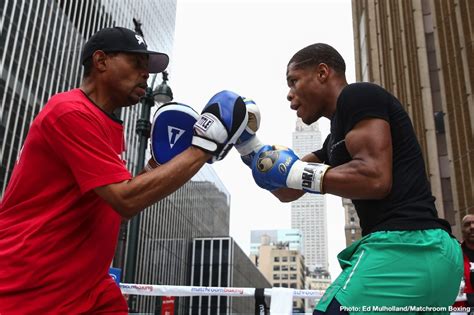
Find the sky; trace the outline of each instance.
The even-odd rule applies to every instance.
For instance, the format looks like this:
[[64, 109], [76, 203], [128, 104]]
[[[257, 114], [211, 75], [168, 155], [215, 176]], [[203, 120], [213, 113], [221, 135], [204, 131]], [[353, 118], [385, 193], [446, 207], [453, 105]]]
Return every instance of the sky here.
[[[330, 44], [340, 52], [346, 62], [348, 83], [355, 82], [354, 65], [354, 48], [351, 6], [350, 0], [200, 0], [178, 0], [174, 44], [169, 70], [169, 84], [173, 90], [174, 100], [191, 106], [199, 113], [213, 95], [222, 90], [230, 90], [254, 100], [259, 107], [262, 117], [258, 137], [263, 143], [284, 145], [290, 147], [297, 117], [286, 99], [288, 88], [286, 84], [286, 66], [292, 55], [305, 46], [318, 42]], [[282, 203], [269, 192], [258, 187], [254, 182], [249, 168], [241, 162], [238, 152], [233, 149], [224, 160], [216, 162], [212, 166], [231, 195], [230, 234], [246, 254], [250, 251], [250, 230], [291, 228], [290, 203]], [[345, 247], [344, 224], [344, 213], [340, 197], [327, 194], [328, 243], [329, 270], [334, 280], [340, 271], [335, 255]], [[329, 121], [323, 117], [319, 122], [324, 140], [329, 131]]]

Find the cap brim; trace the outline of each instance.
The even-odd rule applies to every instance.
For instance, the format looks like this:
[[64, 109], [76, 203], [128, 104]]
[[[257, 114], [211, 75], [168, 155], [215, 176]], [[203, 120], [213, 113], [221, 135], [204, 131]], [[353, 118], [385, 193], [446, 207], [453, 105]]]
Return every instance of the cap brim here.
[[152, 73], [159, 73], [164, 71], [167, 67], [169, 63], [169, 57], [167, 54], [155, 52], [148, 52], [149, 56], [149, 72]]
[[167, 54], [158, 52], [157, 51], [143, 50], [129, 50], [125, 51], [122, 52], [125, 52], [143, 54], [147, 54], [148, 56], [148, 72], [153, 73], [157, 73], [165, 71], [168, 66], [170, 59]]
[[167, 67], [169, 63], [169, 57], [167, 54], [153, 51], [143, 50], [131, 50], [127, 52], [135, 53], [139, 53], [148, 54], [149, 56], [149, 73], [159, 73], [164, 71]]

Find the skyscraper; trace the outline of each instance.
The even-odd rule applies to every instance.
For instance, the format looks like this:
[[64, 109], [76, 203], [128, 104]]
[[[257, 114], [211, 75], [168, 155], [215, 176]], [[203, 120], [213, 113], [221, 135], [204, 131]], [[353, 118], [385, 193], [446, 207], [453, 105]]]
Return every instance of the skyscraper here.
[[[305, 258], [305, 264], [311, 270], [317, 268], [328, 269], [327, 225], [326, 202], [323, 195], [307, 193], [297, 200], [291, 203], [291, 227], [300, 230], [303, 236], [303, 254]], [[318, 123], [316, 122], [309, 126], [304, 124], [299, 117], [296, 123], [296, 127], [293, 133], [293, 141], [292, 148], [300, 158], [301, 157], [322, 147], [322, 141]]]
[[[140, 283], [170, 285], [189, 285], [191, 276], [189, 267], [191, 263], [192, 241], [193, 237], [202, 237], [225, 236], [229, 235], [230, 196], [223, 186], [219, 185], [217, 177], [210, 166], [206, 166], [193, 179], [168, 197], [153, 205], [141, 213], [140, 228], [135, 282]], [[139, 296], [135, 311], [146, 312], [160, 311], [160, 297]], [[178, 297], [175, 301], [175, 311], [179, 314], [186, 313], [189, 303], [189, 297]]]
[[350, 246], [353, 243], [358, 240], [362, 237], [362, 230], [360, 226], [359, 218], [355, 209], [354, 205], [351, 200], [346, 198], [342, 198], [342, 203], [344, 208], [345, 216], [345, 227], [344, 225], [346, 241], [346, 246]]
[[[246, 287], [267, 288], [272, 287], [270, 283], [258, 269], [252, 263], [231, 237], [204, 237], [193, 239], [191, 270], [191, 286], [220, 287]], [[251, 314], [255, 309], [255, 301], [254, 297], [196, 296], [191, 298], [189, 314]]]
[[447, 219], [453, 226], [453, 233], [460, 238], [460, 220], [467, 213], [474, 213], [474, 112], [474, 41], [473, 36], [474, 2], [469, 0], [445, 0], [379, 1], [352, 0], [356, 70], [356, 80], [377, 83], [390, 91], [401, 101], [413, 122], [414, 128], [421, 147], [432, 192], [436, 199], [436, 205], [439, 215]]

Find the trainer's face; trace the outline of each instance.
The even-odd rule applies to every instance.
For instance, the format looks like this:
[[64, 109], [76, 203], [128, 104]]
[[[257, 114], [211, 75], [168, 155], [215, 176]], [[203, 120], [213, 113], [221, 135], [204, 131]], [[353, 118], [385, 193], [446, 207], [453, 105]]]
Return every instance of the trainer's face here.
[[119, 53], [110, 57], [107, 67], [107, 83], [111, 92], [110, 97], [118, 107], [121, 107], [133, 105], [139, 102], [140, 97], [144, 96], [147, 85], [147, 80], [149, 76], [148, 67], [148, 55], [144, 54], [130, 53]]
[[316, 121], [323, 116], [324, 107], [323, 88], [316, 66], [311, 67], [301, 68], [295, 67], [295, 63], [289, 63], [287, 70], [287, 82], [289, 89], [287, 96], [291, 109], [295, 110], [298, 117], [300, 117], [305, 124], [310, 124]]
[[463, 238], [466, 242], [467, 243], [471, 245], [474, 245], [474, 215], [468, 215], [463, 218], [462, 225], [462, 230]]

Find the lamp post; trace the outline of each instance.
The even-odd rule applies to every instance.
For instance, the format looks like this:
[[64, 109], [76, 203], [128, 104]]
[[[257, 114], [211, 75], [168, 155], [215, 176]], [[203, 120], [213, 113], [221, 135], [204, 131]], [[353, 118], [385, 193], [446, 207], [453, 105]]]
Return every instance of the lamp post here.
[[[153, 86], [156, 79], [156, 73], [154, 76], [150, 86], [146, 88], [146, 94], [140, 99], [141, 107], [140, 117], [137, 121], [136, 127], [136, 131], [139, 136], [139, 148], [135, 171], [135, 174], [139, 174], [144, 168], [146, 150], [151, 129], [150, 116], [151, 108], [155, 105], [155, 100], [160, 103], [165, 103], [171, 101], [173, 98], [173, 94], [171, 88], [167, 85], [168, 78], [168, 74], [165, 70], [162, 74], [163, 82], [153, 91]], [[126, 254], [125, 277], [124, 276], [125, 283], [134, 283], [135, 281], [137, 254], [139, 234], [140, 218], [141, 213], [139, 213], [133, 217], [129, 223], [127, 249]], [[129, 299], [129, 306], [131, 311], [135, 311], [136, 298], [132, 295]]]
[[167, 83], [168, 79], [168, 75], [167, 71], [163, 71], [162, 74], [162, 82], [153, 93], [154, 99], [159, 103], [163, 104], [169, 102], [173, 100], [173, 94], [171, 89]]
[[168, 77], [168, 73], [165, 71], [162, 72], [162, 82], [155, 91], [153, 88], [157, 74], [154, 74], [151, 85], [146, 88], [145, 95], [140, 99], [141, 109], [140, 117], [137, 121], [136, 127], [136, 131], [139, 136], [139, 144], [138, 159], [136, 165], [135, 174], [139, 174], [143, 169], [144, 166], [146, 149], [148, 144], [148, 139], [150, 136], [151, 129], [150, 116], [151, 108], [155, 105], [155, 101], [161, 104], [169, 102], [173, 99], [173, 94], [171, 88], [167, 85]]
[[[155, 105], [155, 101], [162, 103], [168, 102], [173, 99], [173, 95], [171, 89], [167, 84], [168, 78], [168, 72], [162, 71], [162, 82], [154, 92], [153, 89], [157, 74], [154, 74], [151, 84], [145, 89], [145, 94], [140, 100], [140, 117], [137, 121], [136, 127], [136, 131], [139, 137], [139, 142], [138, 155], [135, 170], [135, 175], [139, 174], [144, 169], [146, 150], [151, 130], [150, 116], [151, 108]], [[140, 220], [140, 212], [130, 220], [128, 231], [124, 282], [128, 283], [135, 283], [135, 278]], [[129, 299], [129, 305], [130, 311], [135, 311], [136, 305], [136, 298], [133, 294]], [[133, 19], [135, 26], [135, 31], [142, 36], [141, 24], [138, 20]]]

